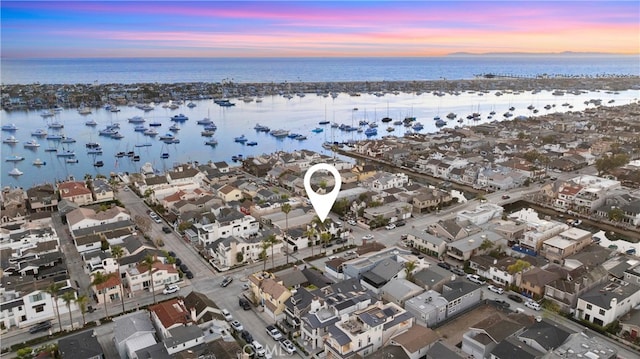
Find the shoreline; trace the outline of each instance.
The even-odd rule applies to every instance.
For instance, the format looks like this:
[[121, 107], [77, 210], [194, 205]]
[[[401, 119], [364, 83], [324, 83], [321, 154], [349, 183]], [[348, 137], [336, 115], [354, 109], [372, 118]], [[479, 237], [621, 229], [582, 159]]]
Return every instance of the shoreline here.
[[243, 83], [230, 82], [214, 83], [177, 83], [97, 84], [20, 84], [2, 85], [2, 109], [6, 111], [23, 110], [41, 110], [55, 107], [74, 108], [98, 108], [109, 104], [124, 105], [135, 103], [153, 103], [158, 104], [163, 102], [222, 98], [233, 99], [251, 99], [264, 96], [288, 96], [314, 94], [321, 96], [337, 96], [342, 93], [351, 96], [359, 96], [363, 93], [372, 93], [378, 96], [395, 93], [433, 93], [438, 96], [453, 95], [463, 92], [474, 91], [486, 93], [493, 91], [503, 91], [507, 93], [519, 93], [527, 91], [564, 91], [571, 93], [600, 90], [609, 91], [640, 90], [640, 76], [564, 77], [504, 77], [497, 75], [486, 74], [475, 79], [404, 81], [355, 81], [351, 82]]

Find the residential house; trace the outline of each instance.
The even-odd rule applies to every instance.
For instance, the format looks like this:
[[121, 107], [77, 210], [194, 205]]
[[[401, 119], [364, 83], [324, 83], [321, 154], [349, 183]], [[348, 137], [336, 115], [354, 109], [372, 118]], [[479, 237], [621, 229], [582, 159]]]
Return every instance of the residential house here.
[[413, 197], [412, 203], [414, 212], [419, 213], [430, 212], [435, 210], [439, 208], [443, 205], [450, 202], [452, 198], [451, 194], [445, 191], [437, 189], [430, 189], [432, 190], [423, 191], [419, 194]]
[[446, 240], [438, 236], [433, 235], [423, 231], [411, 230], [407, 233], [407, 237], [406, 241], [410, 247], [418, 249], [419, 251], [427, 254], [436, 258], [441, 258], [445, 252], [446, 248]]
[[365, 357], [379, 350], [393, 337], [403, 333], [413, 326], [413, 316], [407, 312], [401, 307], [393, 303], [384, 304], [378, 302], [361, 311], [356, 312], [328, 327], [328, 333], [324, 346], [324, 350], [328, 357], [353, 358], [357, 356]]
[[92, 181], [92, 188], [94, 197], [94, 201], [98, 203], [103, 202], [113, 201], [115, 199], [115, 195], [113, 189], [109, 183], [103, 178], [97, 178]]
[[79, 208], [68, 213], [67, 216], [67, 221], [69, 228], [72, 232], [80, 229], [87, 228], [124, 221], [128, 221], [132, 218], [125, 209], [117, 206], [114, 206], [104, 211], [97, 211], [87, 208]]
[[276, 281], [272, 273], [264, 272], [258, 272], [249, 276], [249, 280], [250, 290], [253, 294], [253, 298], [255, 298], [255, 303], [259, 304], [263, 306], [266, 314], [277, 321], [284, 317], [285, 303], [292, 293], [283, 285], [281, 281]]
[[58, 353], [62, 359], [101, 359], [105, 358], [104, 352], [98, 340], [94, 328], [64, 337], [58, 340]]
[[242, 199], [242, 191], [236, 187], [226, 184], [228, 185], [224, 185], [216, 190], [216, 195], [226, 203], [234, 201], [238, 201]]
[[49, 211], [53, 211], [57, 208], [58, 202], [58, 198], [55, 190], [52, 184], [44, 184], [27, 189], [27, 199], [29, 206], [31, 210], [36, 212]]
[[564, 312], [574, 309], [577, 303], [579, 296], [598, 285], [608, 280], [608, 273], [603, 266], [598, 266], [591, 268], [581, 267], [569, 271], [560, 269], [551, 269], [554, 267], [546, 268], [549, 270], [558, 270], [563, 275], [545, 286], [545, 299], [554, 303]]
[[513, 320], [510, 320], [497, 313], [495, 313], [473, 325], [470, 326], [468, 331], [463, 334], [462, 343], [462, 351], [476, 358], [487, 358], [493, 349], [500, 343], [508, 337], [512, 335], [517, 335], [523, 332], [525, 328], [524, 325]]
[[532, 267], [531, 269], [520, 274], [519, 287], [521, 292], [529, 297], [540, 298], [544, 296], [546, 285], [560, 278], [560, 273], [536, 267]]
[[191, 316], [191, 311], [186, 308], [184, 302], [179, 299], [175, 298], [149, 306], [150, 317], [157, 334], [162, 341], [164, 341], [171, 336], [170, 330], [175, 328], [187, 326], [193, 326], [197, 328]]
[[[403, 333], [393, 337], [386, 348], [377, 353], [384, 352], [396, 346], [401, 348], [408, 359], [418, 359], [424, 357], [430, 348], [439, 341], [440, 335], [433, 330], [420, 325], [414, 325]], [[402, 357], [401, 355], [394, 355], [393, 358]], [[388, 357], [383, 355], [379, 358], [382, 359]]]
[[58, 183], [58, 190], [60, 195], [60, 199], [69, 201], [74, 203], [80, 206], [87, 205], [93, 203], [93, 199], [91, 190], [87, 187], [85, 183], [80, 181], [70, 181]]
[[446, 311], [448, 302], [442, 295], [434, 290], [427, 290], [427, 291], [417, 296], [405, 301], [404, 308], [415, 317], [416, 322], [421, 325], [428, 327], [434, 326], [443, 321], [447, 318], [447, 311]]
[[574, 332], [568, 328], [561, 325], [544, 317], [541, 321], [537, 321], [523, 332], [517, 335], [518, 341], [523, 343], [536, 350], [543, 353], [548, 353], [561, 346]]
[[446, 255], [452, 259], [462, 262], [469, 260], [473, 256], [486, 253], [490, 251], [507, 245], [507, 241], [503, 237], [496, 233], [491, 231], [484, 231], [450, 243], [447, 243]]
[[121, 359], [137, 359], [136, 351], [152, 346], [157, 343], [155, 336], [155, 331], [149, 315], [147, 311], [137, 311], [135, 312], [114, 318], [114, 328], [113, 330], [114, 336], [113, 340], [119, 355]]
[[221, 310], [212, 299], [211, 299], [206, 295], [200, 292], [192, 291], [183, 300], [184, 305], [190, 312], [193, 321], [202, 327], [203, 326], [209, 326], [211, 321], [216, 320], [223, 321], [225, 320]]
[[402, 278], [406, 275], [404, 272], [404, 264], [396, 259], [389, 258], [379, 262], [370, 269], [361, 273], [361, 283], [366, 288], [377, 294], [381, 294], [383, 286], [394, 279]]
[[[527, 256], [519, 258], [508, 256], [499, 259], [486, 255], [478, 255], [480, 256], [475, 256], [470, 259], [470, 267], [476, 270], [477, 274], [490, 280], [496, 284], [503, 287], [508, 287], [517, 283], [516, 278], [530, 269], [535, 263], [534, 259]], [[522, 268], [518, 268], [516, 265], [517, 261], [524, 262]]]
[[258, 233], [259, 228], [259, 224], [254, 217], [246, 215], [232, 208], [220, 208], [215, 217], [215, 221], [211, 222], [195, 223], [194, 226], [197, 230], [198, 235], [198, 239], [203, 246], [210, 244], [221, 238], [225, 238], [233, 236], [247, 236]]
[[403, 278], [399, 278], [388, 282], [380, 289], [380, 297], [385, 301], [392, 302], [401, 306], [404, 306], [404, 302], [409, 299], [418, 295], [424, 292], [424, 289], [420, 286], [413, 283]]
[[572, 227], [551, 238], [544, 241], [540, 253], [550, 261], [558, 263], [562, 263], [563, 259], [580, 251], [584, 248], [592, 243], [592, 233], [578, 228]]
[[441, 292], [444, 284], [457, 278], [457, 276], [452, 274], [447, 270], [438, 266], [432, 266], [420, 270], [413, 274], [413, 282], [421, 287], [426, 290], [433, 290], [439, 292]]
[[[145, 264], [141, 263], [134, 267], [127, 269], [125, 273], [126, 282], [128, 287], [131, 292], [135, 292], [143, 290], [151, 291], [154, 288], [156, 292], [163, 289], [167, 285], [175, 283], [180, 280], [178, 271], [173, 264], [165, 264], [158, 260], [152, 264], [151, 276], [149, 272], [149, 269]], [[153, 280], [153, 286], [151, 282], [150, 276]]]
[[480, 225], [487, 223], [493, 219], [501, 219], [504, 209], [500, 206], [490, 203], [485, 203], [477, 206], [472, 210], [463, 210], [457, 213], [456, 218], [456, 222], [461, 223], [468, 222], [479, 226]]
[[598, 355], [598, 359], [614, 359], [618, 357], [617, 354], [618, 351], [614, 345], [602, 340], [601, 339], [585, 331], [577, 333], [572, 333], [564, 343], [550, 352], [552, 358], [594, 358]]
[[599, 285], [579, 296], [576, 307], [575, 318], [588, 321], [603, 327], [608, 325], [622, 316], [628, 313], [640, 303], [640, 286], [622, 281], [616, 279]]
[[471, 226], [463, 225], [459, 223], [454, 219], [448, 219], [446, 220], [440, 220], [434, 224], [430, 225], [428, 231], [437, 237], [441, 237], [445, 238], [449, 241], [455, 241], [466, 237], [471, 234], [472, 230]]
[[105, 275], [109, 278], [105, 282], [100, 284], [92, 285], [92, 290], [94, 294], [94, 297], [99, 304], [104, 304], [106, 299], [106, 303], [120, 302], [123, 295], [121, 288], [121, 278], [115, 273], [106, 273]]

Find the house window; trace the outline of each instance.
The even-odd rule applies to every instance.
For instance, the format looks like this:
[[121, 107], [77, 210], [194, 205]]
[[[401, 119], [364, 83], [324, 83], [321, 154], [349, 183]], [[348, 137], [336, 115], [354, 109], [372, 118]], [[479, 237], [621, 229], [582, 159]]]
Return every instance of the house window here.
[[38, 305], [34, 307], [35, 312], [38, 313], [39, 313], [44, 311], [44, 304], [40, 305]]
[[605, 310], [604, 309], [600, 309], [599, 312], [600, 315], [605, 315]]
[[592, 309], [592, 305], [591, 304], [587, 304], [586, 307], [587, 310], [591, 310]]
[[42, 293], [38, 293], [31, 296], [30, 299], [31, 302], [35, 302], [40, 301], [44, 299]]

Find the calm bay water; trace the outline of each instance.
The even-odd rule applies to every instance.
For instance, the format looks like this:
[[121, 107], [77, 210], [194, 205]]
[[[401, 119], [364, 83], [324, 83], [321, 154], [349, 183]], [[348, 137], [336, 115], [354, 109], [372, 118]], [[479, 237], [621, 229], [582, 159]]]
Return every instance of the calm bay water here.
[[[526, 106], [532, 105], [539, 109], [539, 115], [550, 112], [571, 110], [566, 104], [571, 104], [574, 110], [584, 110], [586, 99], [602, 99], [604, 104], [617, 105], [637, 101], [637, 91], [624, 91], [617, 93], [598, 91], [577, 95], [554, 96], [549, 92], [509, 94], [504, 95], [469, 93], [439, 97], [430, 93], [377, 96], [367, 94], [357, 97], [341, 94], [335, 99], [313, 95], [288, 99], [279, 96], [265, 97], [261, 103], [236, 101], [236, 107], [221, 108], [210, 100], [197, 101], [194, 109], [183, 105], [177, 110], [169, 110], [157, 105], [154, 111], [146, 113], [134, 107], [121, 107], [121, 112], [113, 113], [103, 109], [94, 109], [92, 115], [82, 116], [74, 109], [66, 109], [45, 121], [37, 111], [0, 111], [2, 125], [15, 123], [19, 129], [14, 133], [2, 131], [2, 140], [13, 134], [19, 141], [17, 145], [2, 144], [1, 185], [26, 187], [67, 177], [137, 171], [147, 161], [162, 172], [177, 163], [189, 161], [230, 161], [233, 155], [252, 156], [279, 150], [290, 151], [303, 148], [329, 154], [321, 145], [326, 141], [341, 141], [364, 139], [363, 133], [341, 131], [318, 125], [321, 119], [355, 126], [361, 120], [379, 123], [377, 138], [388, 134], [400, 136], [410, 129], [393, 125], [394, 132], [386, 132], [388, 125], [379, 121], [385, 115], [399, 121], [411, 114], [424, 124], [422, 133], [438, 131], [432, 118], [453, 112], [464, 118], [472, 112], [482, 112], [482, 120], [471, 123], [465, 119], [463, 123], [448, 121], [447, 127], [501, 120], [509, 107], [514, 106], [513, 116], [533, 114]], [[3, 84], [141, 83], [212, 82], [228, 81], [257, 83], [404, 80], [467, 79], [479, 73], [490, 73], [528, 76], [561, 74], [574, 76], [639, 75], [638, 56], [557, 56], [456, 56], [433, 58], [384, 58], [174, 59], [71, 59], [25, 60], [1, 59], [1, 72]], [[182, 143], [169, 145], [136, 132], [127, 119], [140, 114], [147, 119], [146, 125], [155, 120], [163, 123], [158, 133], [166, 133], [171, 124], [170, 117], [181, 112], [190, 117], [176, 136]], [[24, 143], [32, 138], [31, 132], [39, 128], [45, 129], [53, 120], [65, 125], [59, 132], [78, 140], [75, 144], [64, 145], [43, 139], [37, 139], [41, 146], [34, 150], [24, 149]], [[219, 126], [214, 137], [219, 144], [213, 148], [204, 144], [207, 139], [199, 135], [203, 128], [195, 122], [208, 116]], [[303, 141], [286, 138], [280, 139], [253, 129], [256, 123], [305, 135], [309, 138]], [[71, 164], [44, 149], [53, 146], [76, 151], [79, 163]], [[111, 123], [119, 123], [124, 138], [119, 140], [99, 136], [98, 131]], [[103, 149], [103, 156], [87, 155], [85, 147], [86, 142], [99, 142]], [[128, 158], [115, 159], [115, 152], [135, 151], [142, 160], [134, 163]], [[259, 145], [251, 147], [234, 142], [234, 137], [244, 135]], [[25, 160], [15, 163], [4, 160], [12, 154], [24, 156]], [[7, 174], [14, 166], [25, 173], [19, 177], [11, 177]], [[99, 124], [95, 128], [88, 127], [83, 123], [92, 117]], [[47, 162], [46, 166], [36, 167], [31, 164], [37, 158]], [[98, 160], [104, 161], [104, 167], [97, 168], [92, 165]], [[320, 126], [324, 131], [316, 134], [310, 130]], [[161, 152], [169, 152], [169, 159], [161, 159]], [[152, 143], [149, 147], [134, 147], [145, 142]], [[497, 112], [493, 119], [488, 119], [491, 110]], [[551, 110], [544, 110], [545, 105], [554, 106]]]
[[[164, 171], [176, 164], [191, 161], [205, 162], [226, 160], [231, 164], [231, 156], [241, 154], [246, 157], [280, 150], [291, 151], [304, 148], [331, 155], [321, 144], [326, 141], [343, 141], [365, 139], [364, 133], [343, 132], [326, 125], [322, 126], [317, 123], [323, 120], [357, 126], [360, 119], [379, 124], [377, 138], [390, 134], [399, 136], [412, 129], [380, 122], [381, 118], [388, 116], [398, 121], [412, 114], [425, 126], [421, 133], [438, 131], [433, 119], [436, 115], [444, 118], [451, 111], [464, 119], [463, 123], [448, 121], [447, 127], [501, 120], [510, 106], [515, 107], [514, 116], [533, 114], [526, 106], [532, 105], [539, 109], [539, 115], [558, 111], [581, 110], [587, 107], [584, 102], [590, 99], [602, 99], [605, 105], [619, 105], [637, 101], [637, 91], [624, 91], [617, 93], [598, 91], [577, 95], [554, 96], [548, 90], [535, 93], [507, 94], [503, 95], [471, 93], [439, 97], [430, 93], [389, 95], [382, 97], [365, 94], [355, 98], [342, 93], [335, 99], [313, 95], [289, 99], [279, 96], [265, 97], [261, 103], [235, 100], [236, 106], [224, 108], [214, 104], [212, 100], [195, 101], [196, 107], [190, 108], [184, 105], [174, 111], [157, 105], [155, 110], [146, 113], [134, 107], [121, 106], [121, 112], [112, 113], [104, 109], [95, 109], [91, 115], [82, 116], [74, 109], [65, 109], [52, 118], [43, 119], [38, 111], [20, 111], [2, 112], [2, 124], [15, 123], [18, 129], [13, 135], [21, 142], [15, 145], [2, 144], [2, 185], [29, 187], [35, 184], [66, 178], [71, 175], [81, 179], [86, 173], [91, 175], [138, 171], [145, 162], [151, 163], [157, 170]], [[134, 126], [126, 120], [137, 115], [145, 117], [147, 126], [152, 121], [162, 122], [157, 132], [164, 135], [173, 122], [169, 119], [180, 112], [189, 117], [176, 136], [181, 142], [177, 144], [166, 145], [157, 138], [152, 139], [134, 131]], [[24, 143], [32, 138], [31, 132], [38, 128], [46, 129], [53, 120], [62, 123], [65, 127], [58, 132], [77, 139], [76, 144], [64, 145], [43, 139], [37, 139], [41, 146], [36, 150], [24, 149]], [[278, 139], [266, 133], [253, 130], [256, 123], [305, 135], [309, 139], [302, 141], [286, 138]], [[213, 148], [204, 144], [206, 138], [201, 136], [202, 127], [195, 122], [205, 117], [211, 118], [218, 128], [213, 138], [219, 143]], [[73, 149], [76, 153], [80, 163], [71, 164], [44, 149], [56, 145], [58, 150]], [[124, 138], [117, 140], [97, 135], [98, 131], [111, 123], [119, 123]], [[19, 177], [12, 177], [7, 174], [15, 165], [3, 159], [13, 154], [24, 156], [25, 160], [15, 164], [24, 174]], [[99, 142], [103, 149], [103, 156], [86, 155], [85, 144], [89, 142]], [[116, 160], [115, 154], [121, 151], [134, 151], [142, 159], [137, 163], [126, 157]], [[244, 134], [251, 141], [259, 142], [257, 146], [251, 147], [234, 142], [234, 138]], [[467, 121], [466, 116], [473, 112], [481, 112], [481, 121]], [[37, 158], [47, 162], [46, 166], [36, 167], [31, 164]], [[84, 126], [87, 119], [93, 119], [99, 124], [95, 127]], [[92, 164], [97, 160], [102, 160], [105, 166], [97, 169]], [[149, 147], [134, 147], [145, 142], [152, 143]], [[162, 152], [169, 152], [169, 159], [160, 158]], [[488, 119], [489, 111], [497, 112], [493, 119]], [[2, 131], [2, 140], [13, 133]], [[324, 129], [319, 133], [311, 132], [316, 127]], [[386, 132], [388, 126], [394, 128], [393, 132]], [[544, 110], [545, 105], [554, 106], [549, 110]], [[572, 104], [571, 109], [563, 104]]]
[[552, 75], [558, 74], [574, 76], [625, 75], [639, 75], [640, 63], [637, 56], [591, 55], [558, 55], [519, 56], [518, 55], [498, 56], [454, 56], [419, 58], [236, 58], [137, 58], [115, 59], [1, 59], [1, 75], [3, 84], [20, 84], [41, 83], [45, 84], [106, 83], [144, 83], [219, 82], [226, 80], [248, 83], [293, 82], [370, 81], [460, 79], [469, 79], [480, 73], [508, 74], [521, 76]]

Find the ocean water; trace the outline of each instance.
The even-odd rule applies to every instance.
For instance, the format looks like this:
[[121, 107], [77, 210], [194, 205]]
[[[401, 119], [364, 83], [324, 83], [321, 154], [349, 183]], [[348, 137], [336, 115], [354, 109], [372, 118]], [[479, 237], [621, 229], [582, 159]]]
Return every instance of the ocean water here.
[[633, 56], [557, 54], [529, 56], [519, 55], [495, 56], [454, 56], [419, 58], [214, 58], [139, 58], [103, 59], [0, 59], [2, 84], [17, 84], [134, 83], [216, 82], [229, 81], [245, 83], [359, 81], [463, 79], [473, 78], [477, 74], [490, 73], [522, 76], [553, 75], [581, 76], [624, 75], [640, 75], [640, 62], [637, 55]]
[[[290, 99], [280, 96], [267, 96], [260, 102], [245, 102], [234, 98], [235, 107], [220, 107], [211, 100], [194, 101], [196, 107], [190, 108], [184, 104], [174, 111], [156, 104], [155, 110], [146, 113], [134, 107], [121, 106], [121, 112], [110, 112], [103, 108], [93, 110], [93, 114], [82, 116], [74, 109], [64, 109], [53, 118], [43, 119], [38, 111], [0, 111], [2, 125], [13, 123], [19, 128], [13, 133], [2, 131], [1, 135], [3, 140], [13, 134], [20, 142], [15, 145], [2, 144], [1, 185], [27, 188], [33, 185], [69, 177], [82, 178], [87, 174], [94, 176], [98, 174], [108, 175], [112, 172], [137, 172], [144, 163], [149, 162], [159, 171], [164, 171], [179, 163], [189, 162], [226, 161], [230, 163], [233, 155], [253, 156], [276, 151], [291, 151], [299, 149], [309, 149], [328, 155], [334, 155], [321, 146], [326, 141], [344, 141], [366, 139], [364, 133], [340, 131], [317, 123], [324, 120], [355, 126], [362, 120], [378, 123], [378, 134], [368, 138], [380, 138], [387, 135], [401, 136], [410, 129], [379, 121], [384, 117], [391, 117], [394, 121], [403, 119], [407, 116], [415, 116], [425, 127], [420, 133], [436, 133], [434, 117], [439, 116], [444, 119], [449, 112], [456, 113], [464, 122], [448, 121], [446, 127], [477, 124], [504, 119], [503, 115], [511, 106], [515, 107], [513, 117], [534, 115], [527, 107], [533, 105], [541, 115], [553, 112], [578, 111], [590, 106], [583, 102], [600, 98], [605, 106], [621, 105], [638, 101], [638, 92], [633, 90], [616, 92], [598, 90], [576, 95], [554, 96], [550, 91], [512, 93], [496, 96], [495, 92], [484, 93], [468, 92], [455, 95], [436, 96], [432, 93], [412, 94], [406, 93], [390, 94], [380, 97], [366, 93], [356, 97], [341, 93], [336, 99], [309, 94], [303, 97], [296, 96]], [[189, 117], [175, 137], [181, 140], [179, 144], [166, 145], [157, 138], [149, 138], [134, 130], [134, 126], [127, 119], [134, 116], [145, 116], [147, 128], [151, 121], [161, 122], [162, 126], [157, 128], [159, 134], [167, 133], [172, 124], [171, 117], [181, 113]], [[52, 132], [47, 125], [54, 121], [64, 124], [64, 128], [57, 132], [76, 139], [77, 143], [66, 145], [43, 139], [36, 139], [42, 145], [36, 150], [24, 149], [24, 143], [32, 138], [31, 132], [39, 128]], [[286, 138], [279, 139], [253, 129], [257, 123], [276, 129], [282, 129], [305, 135], [309, 139], [302, 141]], [[195, 123], [205, 117], [212, 119], [218, 128], [213, 138], [219, 142], [215, 148], [204, 144], [207, 138], [201, 136], [202, 126]], [[55, 147], [59, 150], [70, 149], [75, 151], [79, 162], [71, 164], [51, 153], [44, 150], [49, 147]], [[120, 132], [125, 137], [119, 140], [99, 136], [98, 130], [115, 123], [120, 124]], [[101, 156], [88, 155], [84, 145], [89, 142], [99, 142], [104, 150]], [[127, 157], [116, 159], [115, 153], [133, 151], [141, 157], [138, 163]], [[249, 146], [234, 142], [234, 138], [244, 134], [248, 140], [258, 142], [257, 146]], [[5, 161], [6, 157], [13, 154], [24, 156], [25, 160], [15, 163]], [[466, 116], [474, 112], [482, 113], [480, 121], [467, 120]], [[8, 175], [14, 166], [25, 173], [19, 177], [12, 177]], [[46, 166], [36, 167], [31, 164], [37, 158], [47, 162]], [[87, 119], [93, 119], [99, 124], [95, 127], [84, 126]], [[92, 165], [98, 160], [104, 161], [104, 167], [97, 168]], [[162, 152], [169, 152], [169, 158], [161, 159]], [[147, 147], [134, 146], [147, 142], [152, 145]], [[492, 118], [488, 118], [491, 111], [497, 112]], [[317, 126], [322, 132], [311, 132]], [[394, 132], [387, 132], [387, 127], [393, 128]], [[548, 111], [543, 108], [547, 105], [552, 106]]]

